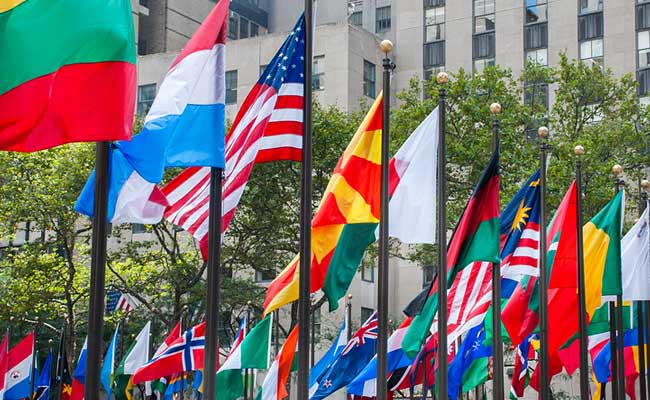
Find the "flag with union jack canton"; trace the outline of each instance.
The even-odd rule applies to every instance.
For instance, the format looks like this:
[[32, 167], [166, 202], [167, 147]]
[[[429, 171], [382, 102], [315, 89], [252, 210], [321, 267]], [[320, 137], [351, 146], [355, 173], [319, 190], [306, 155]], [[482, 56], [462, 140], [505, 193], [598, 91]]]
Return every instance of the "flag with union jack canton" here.
[[[301, 161], [303, 118], [304, 59], [304, 19], [302, 15], [280, 49], [268, 65], [242, 104], [230, 130], [226, 136], [225, 157], [226, 161], [225, 178], [223, 186], [222, 233], [226, 230], [233, 217], [255, 163], [283, 160]], [[207, 258], [208, 217], [209, 211], [210, 168], [189, 167], [161, 189], [170, 203], [163, 216], [170, 222], [181, 227], [190, 233], [199, 241], [203, 256]]]
[[378, 330], [377, 314], [375, 311], [368, 320], [364, 322], [357, 332], [351, 338], [341, 353], [317, 381], [318, 387], [310, 395], [310, 400], [316, 400], [325, 398], [351, 382], [366, 366], [372, 359], [376, 353], [376, 346]]
[[138, 384], [147, 381], [152, 381], [157, 379], [186, 371], [196, 370], [203, 368], [204, 362], [205, 328], [205, 322], [204, 322], [188, 330], [181, 336], [169, 345], [169, 347], [162, 353], [155, 357], [137, 371], [133, 377], [133, 383]]

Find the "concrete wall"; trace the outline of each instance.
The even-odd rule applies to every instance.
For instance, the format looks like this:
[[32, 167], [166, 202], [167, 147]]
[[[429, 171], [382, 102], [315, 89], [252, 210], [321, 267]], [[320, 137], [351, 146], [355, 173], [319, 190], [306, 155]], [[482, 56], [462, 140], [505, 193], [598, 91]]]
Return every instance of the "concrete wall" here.
[[524, 43], [523, 31], [524, 19], [524, 15], [523, 0], [502, 0], [495, 2], [496, 12], [495, 18], [496, 32], [496, 63], [502, 67], [511, 68], [516, 74], [524, 68], [524, 53], [523, 49]]

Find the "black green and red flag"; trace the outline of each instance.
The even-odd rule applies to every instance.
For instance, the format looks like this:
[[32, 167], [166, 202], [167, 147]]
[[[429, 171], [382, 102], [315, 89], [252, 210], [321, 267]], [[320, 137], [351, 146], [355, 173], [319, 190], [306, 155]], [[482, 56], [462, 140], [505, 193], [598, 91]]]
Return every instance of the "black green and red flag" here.
[[[453, 283], [460, 271], [476, 262], [500, 263], [499, 191], [500, 187], [499, 166], [499, 152], [495, 150], [490, 162], [484, 171], [465, 208], [449, 242], [447, 254], [447, 277], [448, 287]], [[409, 357], [414, 357], [418, 352], [432, 325], [437, 308], [437, 282], [433, 281], [424, 301], [420, 301], [421, 307], [410, 307], [420, 309], [413, 312], [413, 321], [403, 340], [402, 347]]]
[[1, 0], [0, 5], [0, 117], [0, 150], [22, 151], [27, 152], [40, 150], [71, 142], [117, 140], [130, 140], [135, 102], [136, 78], [136, 57], [131, 0]]

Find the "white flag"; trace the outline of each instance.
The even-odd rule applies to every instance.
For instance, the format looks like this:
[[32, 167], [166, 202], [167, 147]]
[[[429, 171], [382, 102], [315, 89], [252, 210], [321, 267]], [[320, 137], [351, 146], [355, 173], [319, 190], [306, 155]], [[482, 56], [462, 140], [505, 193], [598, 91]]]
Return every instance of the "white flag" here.
[[146, 364], [149, 360], [149, 348], [150, 328], [151, 322], [147, 322], [147, 323], [136, 338], [136, 342], [131, 351], [124, 362], [124, 375], [134, 375], [139, 368]]
[[403, 243], [434, 243], [436, 227], [436, 185], [438, 136], [438, 108], [435, 108], [410, 136], [394, 156], [394, 163], [391, 167], [391, 186], [397, 184], [389, 203], [389, 235], [398, 239]]
[[622, 262], [622, 278], [623, 300], [650, 300], [650, 245], [649, 222], [649, 209], [646, 204], [645, 211], [639, 220], [623, 238], [621, 242]]

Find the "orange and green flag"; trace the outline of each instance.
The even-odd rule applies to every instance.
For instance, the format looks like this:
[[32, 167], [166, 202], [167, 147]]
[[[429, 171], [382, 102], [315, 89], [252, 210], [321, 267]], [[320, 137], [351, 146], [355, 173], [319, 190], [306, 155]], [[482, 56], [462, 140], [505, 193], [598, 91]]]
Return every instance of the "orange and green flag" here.
[[[337, 164], [312, 222], [311, 292], [322, 289], [329, 301], [331, 311], [338, 308], [338, 300], [345, 295], [361, 261], [366, 248], [375, 241], [375, 231], [379, 222], [380, 209], [382, 109], [382, 95], [380, 94], [372, 106]], [[276, 278], [269, 286], [264, 304], [265, 314], [298, 299], [299, 293], [298, 265], [299, 261], [297, 256]]]
[[134, 112], [136, 81], [136, 56], [132, 12], [129, 0], [0, 0], [0, 95], [0, 150], [35, 151], [71, 142], [118, 140], [130, 140]]

